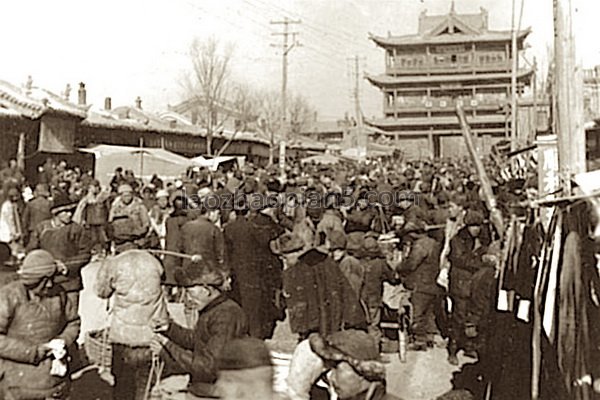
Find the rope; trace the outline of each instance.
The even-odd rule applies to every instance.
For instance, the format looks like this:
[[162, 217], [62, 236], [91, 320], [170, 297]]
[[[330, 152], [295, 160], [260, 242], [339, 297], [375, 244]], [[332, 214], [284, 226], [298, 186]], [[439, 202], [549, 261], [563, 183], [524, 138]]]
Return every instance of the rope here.
[[151, 396], [152, 388], [152, 383], [155, 377], [156, 383], [157, 384], [160, 382], [165, 363], [161, 361], [159, 355], [153, 352], [152, 357], [152, 362], [149, 375], [144, 394], [144, 400], [150, 400]]
[[202, 260], [202, 256], [197, 254], [191, 255], [190, 255], [183, 253], [166, 250], [159, 250], [149, 249], [145, 251], [147, 251], [152, 254], [159, 255], [168, 255], [182, 258], [189, 259], [194, 261], [198, 261]]

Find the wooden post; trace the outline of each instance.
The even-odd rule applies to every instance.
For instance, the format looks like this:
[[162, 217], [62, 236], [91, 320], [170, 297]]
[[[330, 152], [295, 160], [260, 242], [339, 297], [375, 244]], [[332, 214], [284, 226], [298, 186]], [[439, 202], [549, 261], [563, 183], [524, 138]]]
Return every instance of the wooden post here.
[[573, 174], [578, 174], [586, 172], [587, 168], [586, 157], [586, 134], [584, 126], [585, 121], [584, 100], [583, 96], [584, 88], [583, 71], [581, 66], [577, 66], [573, 76], [574, 80], [570, 92], [570, 106], [573, 110], [573, 114], [571, 140], [569, 140], [571, 157], [571, 170]]
[[527, 142], [527, 146], [535, 141], [537, 137], [538, 121], [538, 100], [537, 95], [538, 97], [537, 84], [537, 61], [534, 56], [533, 64], [533, 68], [534, 72], [533, 77], [533, 106], [532, 129], [529, 136]]
[[140, 179], [143, 179], [144, 157], [144, 138], [142, 137], [140, 137]]
[[23, 131], [19, 134], [19, 138], [17, 148], [17, 152], [16, 159], [18, 168], [22, 171], [25, 171], [25, 155], [26, 135]]
[[554, 0], [554, 27], [555, 39], [554, 46], [555, 80], [556, 112], [558, 145], [560, 170], [562, 185], [565, 189], [565, 195], [571, 194], [571, 176], [586, 171], [586, 157], [583, 94], [583, 72], [581, 68], [576, 66], [576, 58], [575, 43], [572, 31], [572, 12], [570, 0]]
[[517, 106], [517, 80], [516, 78], [518, 66], [517, 28], [515, 18], [516, 0], [512, 0], [512, 17], [511, 54], [512, 58], [511, 79], [511, 127], [510, 125], [511, 133], [511, 151], [515, 151], [517, 148]]
[[456, 106], [456, 111], [460, 124], [462, 133], [469, 153], [475, 165], [477, 173], [481, 182], [481, 187], [483, 191], [484, 200], [490, 213], [490, 219], [500, 237], [502, 237], [504, 233], [504, 223], [500, 212], [497, 206], [491, 185], [483, 164], [477, 152], [473, 142], [470, 126], [468, 124], [464, 111], [458, 103]]

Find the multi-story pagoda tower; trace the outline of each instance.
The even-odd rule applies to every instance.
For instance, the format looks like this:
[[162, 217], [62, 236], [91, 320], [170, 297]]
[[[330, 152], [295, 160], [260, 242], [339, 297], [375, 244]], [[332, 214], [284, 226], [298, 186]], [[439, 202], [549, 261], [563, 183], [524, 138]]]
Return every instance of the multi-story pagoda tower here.
[[[510, 122], [511, 76], [513, 55], [511, 49], [511, 31], [497, 31], [488, 29], [488, 12], [482, 8], [479, 14], [456, 14], [453, 4], [448, 15], [427, 15], [424, 10], [419, 17], [419, 29], [417, 34], [401, 36], [370, 37], [376, 44], [385, 50], [385, 74], [366, 77], [371, 83], [381, 89], [384, 95], [383, 118], [365, 122], [389, 132], [409, 157], [453, 157], [466, 154], [455, 110], [456, 102], [460, 102], [467, 114], [472, 130], [478, 136], [477, 145], [486, 153], [493, 144], [510, 136], [511, 129]], [[518, 95], [522, 95], [531, 82], [533, 69], [520, 67], [516, 70]], [[517, 58], [524, 48], [524, 42], [531, 29], [527, 29], [517, 32]]]

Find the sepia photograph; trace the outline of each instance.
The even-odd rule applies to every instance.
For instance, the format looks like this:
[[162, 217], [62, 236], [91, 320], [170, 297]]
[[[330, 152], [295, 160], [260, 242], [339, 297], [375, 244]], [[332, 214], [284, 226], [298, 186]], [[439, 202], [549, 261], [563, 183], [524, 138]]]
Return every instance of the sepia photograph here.
[[0, 400], [600, 400], [600, 0], [18, 0], [0, 5], [0, 332]]

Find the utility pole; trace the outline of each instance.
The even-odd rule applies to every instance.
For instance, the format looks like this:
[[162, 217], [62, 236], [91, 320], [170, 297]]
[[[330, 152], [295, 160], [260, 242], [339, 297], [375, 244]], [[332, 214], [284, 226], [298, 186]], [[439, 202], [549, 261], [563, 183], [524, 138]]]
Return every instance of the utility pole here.
[[560, 175], [562, 186], [565, 190], [564, 195], [571, 195], [571, 175], [585, 171], [585, 133], [581, 119], [583, 115], [583, 105], [577, 104], [583, 101], [582, 90], [582, 72], [576, 68], [574, 42], [572, 33], [571, 10], [571, 0], [554, 0], [553, 4], [554, 14], [554, 31], [555, 39], [554, 43], [555, 85], [557, 129]]
[[360, 61], [364, 59], [364, 57], [361, 58], [358, 54], [348, 60], [353, 62], [353, 69], [354, 87], [352, 95], [354, 101], [356, 126], [356, 132], [357, 154], [359, 159], [363, 159], [366, 155], [367, 145], [363, 145], [364, 140], [363, 133], [363, 121], [360, 103]]
[[538, 92], [537, 88], [538, 76], [538, 71], [537, 60], [534, 56], [533, 65], [533, 72], [534, 70], [533, 77], [534, 77], [533, 82], [533, 117], [529, 119], [532, 121], [530, 133], [527, 142], [527, 146], [535, 142], [537, 136], [538, 120]]
[[[301, 46], [296, 40], [297, 32], [290, 32], [288, 27], [292, 24], [300, 24], [301, 20], [291, 20], [285, 16], [283, 20], [271, 21], [270, 23], [274, 25], [283, 25], [283, 32], [276, 32], [271, 35], [282, 36], [283, 40], [283, 45], [272, 44], [273, 47], [280, 47], [282, 51], [282, 76], [281, 99], [281, 136], [279, 150], [279, 161], [280, 173], [282, 177], [285, 175], [285, 165], [286, 143], [288, 139], [287, 118], [287, 75], [288, 61], [287, 57], [290, 51], [295, 47]], [[289, 39], [290, 35], [292, 37], [291, 44]]]
[[518, 98], [517, 76], [519, 64], [518, 41], [518, 35], [522, 20], [524, 0], [521, 0], [520, 13], [518, 24], [516, 20], [516, 0], [512, 0], [511, 45], [512, 62], [511, 73], [511, 151], [517, 150], [519, 140], [518, 139], [518, 103], [517, 96]]

